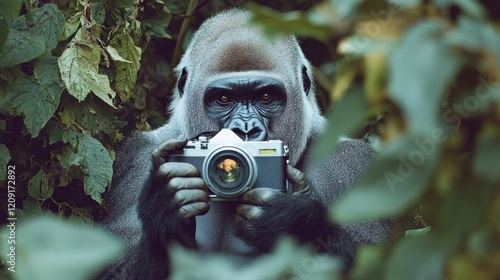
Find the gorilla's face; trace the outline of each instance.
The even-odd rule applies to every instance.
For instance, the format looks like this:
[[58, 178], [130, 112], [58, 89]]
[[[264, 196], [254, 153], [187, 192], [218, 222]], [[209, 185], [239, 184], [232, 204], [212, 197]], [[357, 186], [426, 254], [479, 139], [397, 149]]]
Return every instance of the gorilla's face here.
[[204, 107], [209, 117], [215, 120], [219, 120], [224, 128], [229, 128], [245, 141], [263, 141], [269, 139], [269, 120], [281, 115], [285, 108], [287, 99], [286, 90], [283, 82], [275, 78], [263, 76], [250, 76], [246, 77], [224, 78], [212, 81], [207, 87], [204, 96]]
[[318, 133], [323, 124], [323, 119], [319, 114], [311, 83], [311, 69], [294, 36], [283, 36], [270, 40], [264, 37], [260, 29], [248, 23], [250, 13], [239, 10], [231, 10], [206, 21], [196, 33], [187, 51], [176, 70], [179, 77], [174, 101], [171, 108], [174, 112], [174, 120], [180, 123], [180, 128], [189, 128], [183, 133], [189, 138], [206, 131], [217, 131], [223, 128], [231, 129], [244, 140], [259, 141], [271, 139], [281, 139], [289, 146], [292, 164], [298, 160], [305, 149], [308, 137], [313, 133]]

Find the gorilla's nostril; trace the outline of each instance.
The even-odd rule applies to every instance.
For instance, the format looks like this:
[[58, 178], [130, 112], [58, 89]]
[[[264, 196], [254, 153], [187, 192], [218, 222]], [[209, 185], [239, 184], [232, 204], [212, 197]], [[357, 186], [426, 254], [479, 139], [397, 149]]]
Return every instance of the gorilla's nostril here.
[[237, 127], [235, 128], [230, 129], [243, 140], [245, 141], [247, 137], [247, 135], [244, 131]]

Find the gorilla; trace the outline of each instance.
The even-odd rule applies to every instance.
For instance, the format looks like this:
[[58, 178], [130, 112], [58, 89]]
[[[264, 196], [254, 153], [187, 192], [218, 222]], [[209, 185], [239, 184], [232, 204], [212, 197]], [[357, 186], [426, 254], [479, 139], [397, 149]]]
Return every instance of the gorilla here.
[[[378, 221], [348, 225], [333, 226], [328, 224], [326, 209], [360, 178], [374, 154], [368, 143], [360, 140], [343, 140], [326, 160], [317, 163], [310, 154], [326, 124], [316, 102], [311, 66], [293, 35], [267, 39], [259, 28], [249, 24], [250, 12], [232, 8], [205, 21], [196, 33], [175, 71], [177, 82], [170, 107], [171, 117], [169, 122], [156, 130], [138, 133], [126, 139], [118, 151], [114, 165], [113, 183], [107, 196], [109, 215], [103, 222], [104, 227], [126, 243], [126, 254], [103, 274], [102, 279], [165, 279], [169, 272], [167, 249], [170, 243], [175, 242], [205, 254], [217, 252], [229, 254], [242, 263], [248, 262], [253, 257], [268, 251], [280, 236], [292, 236], [301, 243], [320, 243], [325, 251], [341, 256], [349, 263], [359, 244], [377, 244], [387, 239], [391, 228], [386, 222]], [[219, 131], [229, 128], [244, 141], [282, 140], [289, 149], [288, 164], [284, 170], [288, 182], [288, 191], [281, 191], [269, 186], [250, 189], [235, 201], [213, 202], [208, 195], [206, 182], [200, 177], [200, 170], [188, 162], [170, 162], [169, 156], [185, 147], [188, 140], [208, 131]]]

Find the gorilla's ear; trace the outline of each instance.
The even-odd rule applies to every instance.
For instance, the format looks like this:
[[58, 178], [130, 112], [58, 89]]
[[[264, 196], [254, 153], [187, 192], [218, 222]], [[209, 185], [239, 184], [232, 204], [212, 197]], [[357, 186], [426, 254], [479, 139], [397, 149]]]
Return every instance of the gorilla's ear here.
[[181, 97], [184, 93], [184, 90], [187, 79], [187, 72], [185, 68], [183, 68], [181, 74], [181, 75], [178, 81], [177, 86], [178, 91]]
[[311, 80], [309, 76], [308, 75], [306, 66], [303, 65], [302, 68], [302, 74], [301, 72], [302, 77], [303, 87], [304, 91], [308, 96], [309, 92], [311, 85]]

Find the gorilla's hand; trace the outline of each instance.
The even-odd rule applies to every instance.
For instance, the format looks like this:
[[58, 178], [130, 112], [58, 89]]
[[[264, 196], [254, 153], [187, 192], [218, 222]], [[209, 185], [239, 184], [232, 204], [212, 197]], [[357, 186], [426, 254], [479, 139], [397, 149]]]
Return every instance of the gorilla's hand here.
[[154, 173], [150, 182], [144, 188], [139, 201], [139, 216], [142, 221], [143, 227], [147, 237], [150, 241], [152, 249], [164, 253], [168, 242], [171, 240], [177, 240], [185, 246], [189, 248], [196, 248], [195, 235], [195, 216], [205, 214], [209, 209], [208, 201], [209, 199], [204, 181], [200, 177], [198, 170], [192, 165], [187, 163], [171, 162], [165, 162], [165, 159], [172, 151], [183, 148], [187, 143], [187, 139], [172, 139], [161, 143], [153, 152], [153, 159]]
[[292, 195], [288, 195], [277, 190], [268, 188], [261, 188], [253, 189], [245, 193], [241, 198], [241, 204], [237, 205], [235, 221], [238, 227], [238, 235], [250, 244], [263, 251], [268, 251], [278, 237], [285, 235], [292, 235], [299, 239], [300, 242], [308, 242], [313, 240], [317, 236], [321, 234], [326, 224], [326, 211], [322, 204], [314, 198], [311, 193], [311, 189], [304, 175], [301, 171], [290, 166], [287, 166], [287, 177], [292, 185]]

